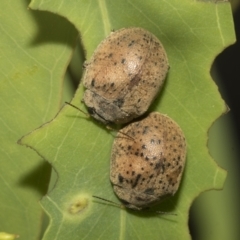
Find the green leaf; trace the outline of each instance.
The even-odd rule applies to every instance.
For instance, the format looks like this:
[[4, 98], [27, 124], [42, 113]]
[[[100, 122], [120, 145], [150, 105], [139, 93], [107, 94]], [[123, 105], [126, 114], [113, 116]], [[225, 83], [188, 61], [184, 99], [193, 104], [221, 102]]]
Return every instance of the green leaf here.
[[[188, 146], [187, 163], [181, 186], [177, 194], [153, 209], [177, 213], [177, 216], [165, 215], [159, 215], [152, 212], [132, 212], [92, 198], [95, 195], [118, 202], [117, 198], [114, 194], [109, 179], [109, 166], [111, 147], [115, 135], [92, 119], [87, 119], [85, 115], [68, 106], [64, 107], [52, 121], [23, 138], [21, 142], [33, 148], [42, 156], [51, 163], [58, 175], [58, 179], [55, 186], [42, 200], [42, 204], [50, 219], [50, 223], [43, 240], [52, 239], [163, 239], [190, 239], [188, 228], [188, 211], [194, 198], [202, 192], [209, 189], [221, 189], [227, 173], [218, 167], [209, 154], [206, 146], [207, 142], [207, 131], [215, 119], [225, 112], [226, 108], [209, 73], [211, 65], [217, 54], [234, 41], [234, 34], [231, 11], [229, 3], [210, 3], [186, 0], [178, 1], [174, 0], [164, 1], [157, 0], [145, 1], [79, 1], [42, 1], [36, 0], [31, 2], [30, 7], [34, 9], [50, 11], [65, 17], [77, 28], [81, 35], [82, 43], [86, 51], [87, 59], [89, 59], [97, 45], [114, 29], [133, 26], [142, 27], [154, 33], [162, 42], [167, 52], [171, 68], [164, 88], [151, 110], [159, 111], [172, 117], [181, 127], [185, 134]], [[83, 89], [81, 85], [76, 93], [72, 103], [84, 109], [80, 102], [82, 98]]]
[[2, 0], [0, 4], [0, 73], [1, 77], [0, 86], [0, 120], [1, 124], [0, 129], [0, 190], [0, 231], [18, 234], [23, 239], [37, 239], [42, 232], [43, 211], [39, 203], [40, 198], [47, 192], [51, 170], [51, 166], [34, 152], [17, 144], [18, 139], [35, 128], [54, 117], [59, 108], [62, 96], [62, 78], [71, 55], [73, 45], [76, 41], [77, 33], [71, 25], [62, 17], [45, 12], [35, 12], [27, 10], [27, 1]]

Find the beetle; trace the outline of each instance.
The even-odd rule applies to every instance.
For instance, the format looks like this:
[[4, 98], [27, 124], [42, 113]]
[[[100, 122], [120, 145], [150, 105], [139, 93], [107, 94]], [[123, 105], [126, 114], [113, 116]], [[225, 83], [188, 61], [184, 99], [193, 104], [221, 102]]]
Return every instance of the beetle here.
[[111, 33], [106, 39], [102, 41], [94, 52], [90, 60], [85, 65], [85, 71], [83, 80], [83, 84], [86, 89], [82, 100], [87, 107], [89, 114], [99, 121], [107, 125], [112, 123], [119, 124], [127, 123], [136, 118], [144, 114], [156, 97], [162, 87], [168, 71], [169, 67], [167, 55], [161, 43], [156, 36], [144, 29], [132, 27], [133, 28], [124, 28]]
[[180, 126], [169, 117], [157, 112], [152, 112], [144, 118], [129, 124], [119, 131], [114, 141], [111, 154], [110, 173], [110, 178], [114, 191], [126, 207], [135, 210], [141, 210], [161, 201], [167, 197], [175, 194], [179, 187], [184, 169], [186, 156], [186, 141]]

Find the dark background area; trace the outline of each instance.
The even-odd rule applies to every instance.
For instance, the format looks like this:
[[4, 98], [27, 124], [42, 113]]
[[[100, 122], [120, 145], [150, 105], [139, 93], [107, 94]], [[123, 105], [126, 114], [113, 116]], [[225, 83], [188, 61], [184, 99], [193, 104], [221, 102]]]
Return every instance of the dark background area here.
[[[216, 59], [213, 65], [212, 70], [212, 74], [213, 78], [217, 85], [220, 93], [223, 99], [224, 99], [230, 110], [227, 114], [227, 118], [229, 119], [229, 123], [233, 132], [234, 143], [231, 147], [233, 151], [237, 157], [232, 159], [225, 159], [225, 161], [229, 161], [233, 167], [236, 173], [233, 173], [232, 169], [225, 169], [229, 172], [227, 178], [232, 178], [234, 174], [236, 174], [236, 178], [232, 187], [233, 196], [229, 196], [233, 199], [232, 205], [239, 197], [239, 190], [235, 191], [233, 190], [239, 189], [240, 183], [240, 158], [239, 160], [240, 152], [240, 41], [238, 42], [240, 38], [240, 3], [237, 8], [233, 9], [234, 15], [234, 21], [236, 36], [236, 43], [230, 46], [223, 51]], [[195, 210], [191, 209], [190, 214], [190, 220], [189, 222], [191, 235], [193, 240], [201, 239], [201, 233], [202, 229], [198, 225], [199, 216], [197, 216], [196, 206]], [[235, 215], [240, 216], [240, 206], [239, 202], [237, 208], [234, 207]], [[228, 138], [231, 134], [229, 135], [223, 135], [224, 141], [231, 142]], [[237, 220], [234, 216], [230, 220], [229, 215], [227, 221], [231, 222]], [[236, 239], [240, 239], [240, 230], [239, 233], [235, 233]], [[213, 213], [209, 212], [208, 214], [210, 215]], [[215, 224], [217, 228], [217, 221]], [[221, 240], [226, 240], [224, 239], [218, 239]]]
[[[223, 98], [226, 102], [230, 109], [229, 113], [232, 119], [233, 127], [236, 131], [236, 138], [240, 143], [240, 80], [240, 42], [237, 41], [234, 45], [231, 46], [226, 49], [219, 55], [215, 61], [215, 67], [217, 72], [220, 77], [220, 84], [218, 84], [219, 90]], [[240, 39], [240, 7], [237, 8], [234, 14], [234, 20], [236, 35], [236, 40]]]

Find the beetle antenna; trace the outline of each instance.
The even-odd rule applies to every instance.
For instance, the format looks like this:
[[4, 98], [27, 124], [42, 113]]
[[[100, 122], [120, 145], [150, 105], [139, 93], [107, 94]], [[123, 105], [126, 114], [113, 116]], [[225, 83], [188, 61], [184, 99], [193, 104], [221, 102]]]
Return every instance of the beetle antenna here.
[[[123, 204], [120, 204], [104, 198], [97, 196], [93, 195], [92, 197], [96, 198], [101, 200], [112, 204], [121, 208], [127, 208], [134, 211], [138, 211], [127, 207]], [[175, 216], [178, 214], [174, 213], [166, 212], [158, 211], [154, 211], [154, 214], [155, 213], [169, 215], [175, 215]], [[153, 211], [149, 211], [149, 212], [153, 212]]]
[[117, 203], [107, 199], [97, 196], [93, 195], [92, 197], [102, 200], [106, 202], [112, 203], [113, 204], [119, 207], [124, 208], [126, 207], [122, 204]]
[[88, 117], [90, 117], [90, 115], [82, 110], [76, 106], [68, 102], [65, 102], [65, 104], [69, 105], [83, 113]]
[[[118, 133], [122, 133], [121, 134], [126, 136], [127, 139], [131, 139], [131, 140], [135, 141], [134, 138], [133, 138], [127, 134], [121, 131], [121, 128], [118, 132]], [[111, 127], [112, 126], [107, 125], [106, 128], [111, 131], [115, 131], [117, 130]], [[119, 136], [115, 136], [115, 138], [125, 138], [123, 137]]]

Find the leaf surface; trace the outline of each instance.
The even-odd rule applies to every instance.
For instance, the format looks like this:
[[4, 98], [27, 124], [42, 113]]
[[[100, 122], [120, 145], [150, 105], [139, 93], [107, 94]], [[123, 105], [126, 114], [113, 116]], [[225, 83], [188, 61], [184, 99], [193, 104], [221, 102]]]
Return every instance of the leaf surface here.
[[[229, 3], [214, 3], [185, 0], [181, 1], [172, 0], [166, 1], [153, 0], [149, 1], [82, 1], [45, 1], [33, 0], [30, 5], [31, 9], [45, 10], [58, 14], [67, 18], [80, 32], [82, 43], [86, 51], [86, 56], [88, 60], [97, 45], [114, 29], [133, 26], [142, 27], [154, 33], [161, 41], [166, 49], [171, 67], [163, 91], [149, 111], [158, 111], [168, 115], [180, 125], [184, 132], [187, 140], [188, 150], [186, 168], [180, 188], [176, 195], [153, 209], [175, 212], [177, 216], [155, 214], [151, 212], [135, 212], [126, 210], [92, 198], [92, 194], [117, 202], [117, 198], [114, 194], [109, 179], [109, 166], [111, 147], [115, 135], [92, 119], [87, 119], [85, 115], [66, 105], [53, 120], [22, 139], [22, 143], [34, 148], [37, 152], [51, 163], [58, 175], [58, 179], [55, 186], [42, 200], [42, 204], [51, 219], [50, 224], [44, 236], [44, 240], [63, 239], [190, 239], [188, 228], [188, 211], [194, 198], [207, 189], [221, 189], [227, 173], [217, 166], [209, 154], [206, 146], [207, 142], [207, 132], [213, 121], [227, 110], [209, 73], [213, 60], [223, 49], [234, 41], [234, 34], [231, 11]], [[75, 95], [72, 103], [84, 109], [81, 102], [84, 87], [80, 86]]]
[[5, 232], [19, 235], [21, 239], [39, 239], [42, 229], [43, 215], [43, 211], [39, 202], [42, 196], [46, 194], [51, 171], [51, 166], [33, 151], [17, 144], [17, 141], [25, 134], [31, 131], [48, 120], [54, 117], [59, 108], [62, 96], [62, 88], [63, 76], [70, 58], [73, 46], [76, 41], [77, 33], [71, 25], [62, 17], [45, 12], [29, 11], [27, 8], [27, 1], [2, 0], [0, 4], [0, 76], [1, 76], [0, 85], [0, 168], [0, 232]]

